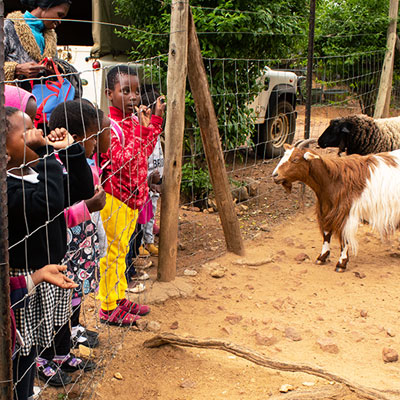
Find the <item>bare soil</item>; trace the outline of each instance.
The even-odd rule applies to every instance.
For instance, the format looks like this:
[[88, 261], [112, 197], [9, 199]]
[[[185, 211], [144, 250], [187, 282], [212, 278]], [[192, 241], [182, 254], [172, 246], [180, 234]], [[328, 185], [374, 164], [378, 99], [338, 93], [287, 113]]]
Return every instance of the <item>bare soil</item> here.
[[[273, 262], [256, 267], [235, 264], [241, 257], [227, 253], [217, 213], [206, 213], [184, 209], [180, 209], [178, 266], [177, 275], [182, 277], [185, 269], [197, 270], [197, 276], [183, 278], [193, 286], [193, 295], [152, 305], [152, 312], [143, 319], [159, 322], [162, 331], [202, 338], [220, 338], [264, 354], [274, 360], [319, 366], [354, 383], [386, 392], [387, 399], [400, 399], [399, 362], [384, 363], [381, 352], [385, 347], [400, 351], [400, 307], [398, 285], [400, 279], [398, 234], [389, 242], [384, 242], [366, 226], [359, 227], [359, 255], [351, 255], [347, 273], [339, 274], [333, 271], [339, 252], [338, 244], [334, 240], [331, 257], [332, 262], [322, 267], [314, 263], [322, 244], [313, 209], [314, 196], [308, 189], [302, 197], [302, 185], [296, 185], [291, 196], [271, 181], [270, 175], [277, 161], [252, 161], [236, 162], [230, 173], [235, 179], [244, 180], [249, 176], [258, 183], [258, 195], [236, 206], [246, 247], [245, 260], [249, 262], [272, 258]], [[98, 323], [95, 300], [91, 299], [85, 303], [84, 318], [88, 327], [99, 330], [101, 345], [93, 352], [99, 368], [77, 379], [76, 384], [60, 390], [46, 389], [41, 399], [57, 399], [63, 393], [70, 393], [68, 398], [129, 400], [133, 399], [192, 400], [227, 399], [265, 399], [278, 394], [282, 384], [291, 384], [295, 391], [312, 390], [331, 385], [325, 380], [308, 374], [283, 372], [262, 367], [223, 351], [179, 347], [169, 345], [154, 349], [145, 348], [142, 343], [157, 333], [105, 326]], [[316, 117], [312, 136], [318, 136], [334, 116], [341, 115], [341, 111], [324, 110]], [[226, 271], [222, 278], [213, 278], [209, 273], [217, 264]], [[330, 340], [335, 352], [324, 351], [317, 342]], [[350, 400], [362, 398], [348, 390], [345, 395], [335, 398]], [[156, 279], [156, 267], [150, 269], [151, 278]]]

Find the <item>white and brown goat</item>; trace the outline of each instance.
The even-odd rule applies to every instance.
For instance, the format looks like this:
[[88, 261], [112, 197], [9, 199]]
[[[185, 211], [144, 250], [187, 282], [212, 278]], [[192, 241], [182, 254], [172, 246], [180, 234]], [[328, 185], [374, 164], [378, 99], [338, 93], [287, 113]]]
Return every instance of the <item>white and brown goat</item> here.
[[311, 140], [306, 140], [296, 146], [285, 145], [285, 154], [271, 175], [276, 183], [281, 184], [290, 193], [293, 182], [298, 181], [303, 182], [315, 192], [317, 199], [316, 209], [319, 226], [324, 239], [321, 253], [317, 259], [317, 263], [322, 264], [327, 262], [330, 252], [330, 240], [333, 233], [340, 239], [341, 253], [335, 271], [344, 272], [349, 259], [348, 252], [350, 247], [356, 255], [357, 251], [356, 235], [360, 221], [368, 221], [371, 227], [380, 233], [383, 238], [392, 233], [399, 227], [400, 221], [400, 149], [390, 152], [364, 156], [354, 155], [343, 157], [321, 155], [314, 151], [303, 147]]

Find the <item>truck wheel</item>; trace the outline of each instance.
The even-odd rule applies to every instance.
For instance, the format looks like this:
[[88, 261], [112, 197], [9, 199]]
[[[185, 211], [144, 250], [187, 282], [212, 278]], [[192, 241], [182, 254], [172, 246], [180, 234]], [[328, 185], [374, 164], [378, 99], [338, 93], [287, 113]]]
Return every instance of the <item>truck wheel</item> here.
[[292, 144], [295, 135], [296, 123], [295, 112], [293, 106], [288, 102], [284, 100], [280, 100], [275, 108], [270, 111], [269, 116], [265, 123], [258, 126], [257, 143], [257, 151], [258, 155], [264, 158], [272, 158], [280, 156], [284, 153], [283, 144], [286, 143]]

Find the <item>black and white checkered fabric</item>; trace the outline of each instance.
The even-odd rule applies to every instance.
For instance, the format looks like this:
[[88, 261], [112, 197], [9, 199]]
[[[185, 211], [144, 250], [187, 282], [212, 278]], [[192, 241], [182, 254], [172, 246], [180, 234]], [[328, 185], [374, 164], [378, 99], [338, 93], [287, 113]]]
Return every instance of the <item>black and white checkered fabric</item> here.
[[[17, 328], [20, 332], [25, 345], [20, 348], [21, 355], [27, 356], [31, 350], [33, 345], [38, 345], [43, 348], [50, 347], [57, 328], [65, 324], [68, 320], [71, 314], [71, 290], [65, 290], [47, 283], [43, 283], [36, 287], [36, 293], [30, 296], [28, 304], [25, 308], [14, 310]], [[27, 272], [26, 270], [14, 270], [10, 272], [12, 276], [24, 275], [26, 276], [34, 271]]]

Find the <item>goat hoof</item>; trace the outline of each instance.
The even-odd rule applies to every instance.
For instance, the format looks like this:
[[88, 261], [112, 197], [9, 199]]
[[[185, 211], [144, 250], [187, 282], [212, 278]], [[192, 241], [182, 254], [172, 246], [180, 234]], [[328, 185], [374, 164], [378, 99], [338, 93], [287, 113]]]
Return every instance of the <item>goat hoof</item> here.
[[346, 269], [345, 267], [337, 266], [336, 265], [335, 272], [342, 273], [343, 273], [347, 270]]

